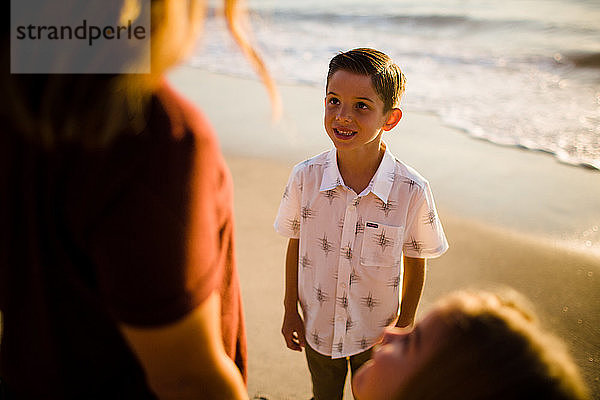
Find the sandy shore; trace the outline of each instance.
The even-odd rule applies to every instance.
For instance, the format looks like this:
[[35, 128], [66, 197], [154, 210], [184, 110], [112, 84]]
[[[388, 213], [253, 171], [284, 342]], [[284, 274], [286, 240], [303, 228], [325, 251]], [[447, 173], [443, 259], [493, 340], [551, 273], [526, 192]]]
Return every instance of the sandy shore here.
[[[451, 247], [445, 255], [430, 262], [425, 290], [419, 313], [423, 315], [434, 300], [444, 293], [460, 288], [481, 287], [487, 288], [499, 285], [511, 286], [527, 295], [536, 306], [546, 324], [569, 343], [590, 384], [598, 394], [600, 321], [599, 307], [600, 303], [600, 262], [596, 257], [535, 241], [530, 238], [487, 227], [479, 223], [450, 216], [441, 208], [440, 212]], [[279, 204], [281, 188], [286, 184], [289, 168], [277, 162], [238, 157], [227, 157], [235, 182], [237, 229], [237, 250], [248, 327], [249, 363], [249, 392], [251, 396], [263, 394], [272, 399], [310, 399], [310, 380], [302, 354], [287, 350], [279, 332], [282, 314], [283, 276], [283, 264], [286, 240], [273, 232], [272, 223]]]
[[[415, 115], [404, 121], [412, 133], [402, 133], [403, 144], [390, 140], [391, 148], [430, 179], [451, 248], [442, 258], [430, 261], [425, 291], [419, 312], [421, 317], [440, 295], [458, 288], [512, 286], [529, 297], [548, 326], [568, 343], [597, 399], [600, 394], [600, 257], [584, 246], [583, 250], [569, 244], [576, 234], [599, 223], [600, 174], [561, 165], [545, 155], [504, 148], [458, 135], [441, 137], [448, 129], [431, 116]], [[310, 381], [303, 354], [287, 350], [279, 332], [282, 314], [283, 264], [286, 240], [275, 233], [272, 226], [283, 188], [293, 163], [330, 146], [320, 132], [321, 98], [319, 89], [296, 86], [281, 87], [286, 113], [279, 125], [269, 125], [269, 104], [263, 89], [254, 82], [204, 73], [185, 67], [172, 72], [170, 80], [207, 113], [220, 135], [223, 148], [234, 178], [238, 260], [248, 328], [250, 396], [264, 395], [271, 399], [308, 399], [311, 395]], [[540, 239], [539, 231], [549, 233]], [[457, 158], [447, 160], [450, 152]], [[432, 159], [446, 160], [442, 165]], [[559, 205], [572, 200], [568, 207]]]

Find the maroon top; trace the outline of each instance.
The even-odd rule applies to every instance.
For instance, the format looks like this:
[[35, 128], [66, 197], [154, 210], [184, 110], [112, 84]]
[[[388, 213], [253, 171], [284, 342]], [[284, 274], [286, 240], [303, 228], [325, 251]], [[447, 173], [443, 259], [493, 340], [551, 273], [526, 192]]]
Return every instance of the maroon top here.
[[142, 369], [118, 330], [117, 321], [139, 326], [154, 326], [173, 322], [198, 306], [216, 289], [221, 293], [223, 338], [226, 351], [246, 377], [246, 345], [239, 284], [233, 251], [232, 183], [211, 127], [200, 113], [165, 84], [153, 99], [147, 128], [139, 135], [123, 135], [106, 149], [85, 150], [75, 145], [64, 145], [48, 152], [9, 131], [0, 132], [0, 309], [3, 315], [3, 335], [0, 350], [0, 377], [16, 398], [137, 399], [155, 397], [148, 388]]

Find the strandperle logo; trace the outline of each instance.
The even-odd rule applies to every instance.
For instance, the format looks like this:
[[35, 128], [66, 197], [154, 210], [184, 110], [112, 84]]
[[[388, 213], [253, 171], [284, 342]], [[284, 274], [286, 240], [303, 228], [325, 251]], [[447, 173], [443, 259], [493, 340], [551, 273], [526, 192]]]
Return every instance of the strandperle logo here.
[[87, 20], [84, 19], [80, 25], [75, 27], [69, 26], [36, 26], [31, 24], [27, 26], [16, 26], [16, 38], [20, 40], [86, 40], [91, 47], [94, 41], [101, 39], [109, 40], [126, 38], [130, 40], [134, 39], [141, 40], [145, 39], [147, 34], [145, 26], [133, 26], [132, 21], [128, 20], [127, 25], [109, 26], [100, 27], [93, 25], [89, 25]]
[[11, 73], [48, 73], [55, 74], [110, 73], [150, 73], [150, 0], [121, 0], [117, 1], [97, 0], [11, 0]]

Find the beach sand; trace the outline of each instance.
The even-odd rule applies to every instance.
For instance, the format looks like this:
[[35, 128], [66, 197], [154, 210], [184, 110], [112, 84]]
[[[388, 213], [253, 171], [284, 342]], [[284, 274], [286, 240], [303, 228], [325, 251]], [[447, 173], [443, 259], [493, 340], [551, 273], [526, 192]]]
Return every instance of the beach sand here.
[[[446, 255], [428, 262], [428, 275], [418, 316], [423, 316], [440, 295], [457, 289], [508, 286], [515, 288], [531, 300], [545, 325], [567, 342], [595, 398], [600, 398], [600, 257], [595, 246], [599, 233], [592, 228], [600, 223], [600, 173], [562, 165], [548, 155], [498, 146], [473, 139], [442, 125], [434, 115], [405, 112], [405, 117], [388, 143], [392, 150], [430, 180], [450, 246]], [[283, 120], [274, 125], [269, 123], [270, 111], [266, 92], [257, 82], [207, 73], [188, 67], [179, 67], [169, 75], [170, 82], [207, 113], [218, 133], [235, 184], [236, 247], [248, 332], [250, 398], [261, 395], [272, 399], [307, 399], [311, 397], [310, 379], [303, 354], [287, 350], [280, 333], [284, 279], [284, 258], [286, 239], [277, 235], [272, 227], [282, 193], [293, 164], [330, 147], [322, 130], [322, 89], [288, 84], [280, 86], [285, 110]], [[579, 240], [588, 237], [590, 246]]]

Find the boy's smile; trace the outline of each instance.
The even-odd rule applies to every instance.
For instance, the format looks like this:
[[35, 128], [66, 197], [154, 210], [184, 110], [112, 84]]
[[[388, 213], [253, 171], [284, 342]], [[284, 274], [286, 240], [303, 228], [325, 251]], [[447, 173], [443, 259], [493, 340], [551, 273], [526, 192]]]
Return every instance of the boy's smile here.
[[346, 130], [346, 129], [339, 127], [341, 128], [333, 128], [333, 130], [335, 134], [338, 139], [345, 140], [350, 138], [354, 136], [357, 132], [357, 131], [350, 130]]
[[370, 76], [357, 74], [343, 70], [338, 70], [330, 78], [325, 101], [325, 108], [324, 125], [328, 134], [338, 151], [356, 150], [379, 153], [381, 135], [384, 130], [390, 130], [400, 118], [392, 118], [393, 114], [402, 113], [397, 109], [384, 114], [384, 104], [373, 87]]

